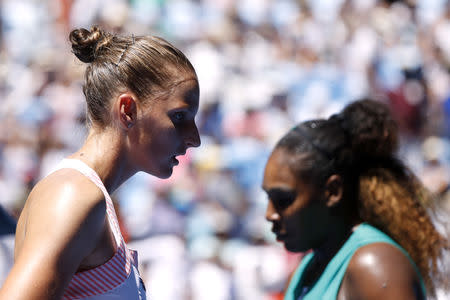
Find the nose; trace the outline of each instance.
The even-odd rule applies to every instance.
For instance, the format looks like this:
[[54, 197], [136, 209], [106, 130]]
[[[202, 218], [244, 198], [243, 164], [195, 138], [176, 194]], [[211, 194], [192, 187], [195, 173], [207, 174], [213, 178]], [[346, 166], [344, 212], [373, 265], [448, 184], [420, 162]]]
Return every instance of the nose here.
[[270, 200], [269, 199], [268, 204], [266, 209], [266, 213], [265, 216], [267, 221], [272, 222], [278, 221], [280, 220], [280, 216], [279, 214]]
[[185, 140], [187, 148], [192, 147], [199, 147], [201, 143], [201, 141], [197, 126], [196, 125], [194, 121], [192, 125], [193, 126], [190, 126], [188, 131], [186, 140]]

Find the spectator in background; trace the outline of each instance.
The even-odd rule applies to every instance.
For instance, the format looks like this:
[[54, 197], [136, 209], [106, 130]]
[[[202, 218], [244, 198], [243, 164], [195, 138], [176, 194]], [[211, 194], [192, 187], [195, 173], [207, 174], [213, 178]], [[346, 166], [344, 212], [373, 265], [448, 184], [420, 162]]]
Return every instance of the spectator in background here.
[[434, 297], [438, 286], [447, 282], [440, 265], [443, 251], [449, 251], [449, 240], [439, 233], [427, 212], [426, 205], [430, 203], [431, 197], [421, 183], [395, 156], [398, 136], [397, 127], [386, 106], [371, 100], [361, 100], [346, 106], [342, 112], [329, 118], [304, 122], [293, 128], [278, 142], [267, 163], [263, 184], [269, 198], [266, 217], [273, 225], [272, 230], [289, 251], [298, 252], [314, 250], [303, 259], [292, 278], [285, 296], [286, 300], [305, 299], [322, 299], [326, 300], [354, 298], [361, 299], [399, 298], [406, 299], [426, 299], [426, 293]]
[[[2, 0], [0, 4], [0, 97], [0, 203], [16, 217], [20, 214], [31, 186], [50, 173], [61, 159], [76, 151], [85, 139], [85, 102], [82, 91], [84, 65], [77, 60], [68, 49], [67, 36], [70, 29], [97, 24], [116, 33], [156, 34], [169, 40], [186, 54], [194, 66], [201, 86], [201, 100], [197, 119], [203, 146], [186, 154], [169, 180], [161, 180], [143, 173], [136, 174], [111, 197], [119, 203], [132, 248], [140, 250], [140, 272], [145, 283], [151, 287], [152, 300], [195, 299], [204, 292], [200, 283], [205, 278], [224, 280], [218, 286], [231, 286], [227, 299], [273, 299], [282, 292], [291, 270], [301, 255], [287, 252], [275, 240], [263, 215], [267, 200], [260, 188], [265, 163], [274, 145], [295, 123], [314, 118], [324, 118], [340, 110], [352, 99], [370, 96], [400, 110], [393, 115], [408, 118], [401, 130], [399, 155], [430, 189], [450, 182], [450, 102], [450, 38], [450, 6], [447, 0], [390, 1], [385, 0], [116, 0]], [[423, 150], [430, 138], [443, 146], [437, 157], [430, 161]], [[217, 284], [210, 284], [209, 300], [220, 299], [225, 289], [213, 289]], [[200, 267], [206, 261], [231, 276], [217, 276], [217, 269]], [[442, 207], [450, 208], [449, 193], [445, 193]], [[421, 77], [411, 77], [408, 71], [421, 69]], [[450, 290], [440, 294], [443, 300], [450, 299]], [[205, 240], [216, 246], [204, 250]]]
[[82, 28], [74, 30], [69, 34], [73, 52], [81, 61], [89, 64], [86, 70], [84, 89], [88, 110], [89, 132], [84, 144], [79, 150], [62, 161], [56, 171], [37, 183], [29, 195], [18, 222], [16, 249], [16, 260], [12, 270], [0, 292], [0, 299], [118, 299], [146, 299], [145, 288], [138, 272], [137, 252], [128, 249], [122, 236], [110, 194], [135, 173], [142, 171], [161, 178], [169, 178], [178, 161], [175, 157], [184, 155], [188, 148], [200, 146], [200, 139], [194, 119], [199, 106], [199, 88], [195, 70], [183, 53], [161, 38], [150, 36], [121, 36], [109, 34], [93, 26], [90, 31]]
[[2, 206], [0, 206], [0, 286], [2, 285], [8, 274], [13, 264], [14, 260], [14, 237], [16, 226], [16, 221], [6, 212]]

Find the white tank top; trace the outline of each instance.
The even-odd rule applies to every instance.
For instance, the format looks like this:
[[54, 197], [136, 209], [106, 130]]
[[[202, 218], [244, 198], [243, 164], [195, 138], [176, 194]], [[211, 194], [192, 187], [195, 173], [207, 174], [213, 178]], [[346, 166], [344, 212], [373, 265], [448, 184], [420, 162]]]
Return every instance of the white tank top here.
[[146, 300], [146, 294], [144, 285], [139, 275], [137, 267], [138, 263], [137, 258], [137, 252], [128, 249], [120, 231], [117, 218], [112, 201], [105, 187], [96, 172], [80, 160], [72, 159], [65, 159], [57, 166], [57, 170], [65, 168], [75, 169], [87, 177], [102, 190], [106, 201], [106, 208], [108, 220], [117, 244], [117, 250], [113, 257], [104, 264], [89, 270], [75, 273], [65, 291], [62, 299], [67, 300], [77, 299], [96, 300], [111, 300], [115, 299], [138, 300]]

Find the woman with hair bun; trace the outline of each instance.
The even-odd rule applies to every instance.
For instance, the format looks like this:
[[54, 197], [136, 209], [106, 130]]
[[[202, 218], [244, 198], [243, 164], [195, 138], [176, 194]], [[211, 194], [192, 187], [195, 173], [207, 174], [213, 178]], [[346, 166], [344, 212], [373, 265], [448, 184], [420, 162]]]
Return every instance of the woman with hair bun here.
[[137, 253], [127, 248], [119, 229], [110, 194], [135, 173], [142, 171], [160, 178], [167, 178], [178, 163], [177, 156], [184, 155], [188, 148], [201, 145], [195, 119], [199, 103], [199, 87], [195, 70], [185, 55], [165, 40], [151, 36], [118, 36], [103, 31], [96, 27], [73, 30], [69, 36], [74, 54], [87, 65], [83, 90], [87, 103], [88, 134], [84, 144], [78, 151], [62, 161], [57, 170], [36, 184], [27, 200], [18, 222], [16, 234], [15, 263], [0, 293], [0, 299], [28, 300], [59, 299], [125, 299], [129, 300], [146, 299], [145, 289], [137, 271]]
[[267, 163], [264, 176], [263, 187], [269, 198], [266, 214], [267, 220], [271, 222], [278, 241], [282, 242], [287, 250], [297, 252], [312, 250], [301, 262], [292, 276], [284, 300], [371, 299], [426, 299], [426, 294], [433, 297], [436, 285], [445, 284], [446, 279], [438, 267], [442, 255], [448, 248], [448, 242], [435, 228], [427, 212], [425, 204], [429, 203], [430, 197], [423, 185], [395, 156], [397, 144], [397, 128], [388, 110], [382, 103], [366, 99], [349, 104], [342, 112], [327, 119], [303, 122], [288, 132], [276, 145]]

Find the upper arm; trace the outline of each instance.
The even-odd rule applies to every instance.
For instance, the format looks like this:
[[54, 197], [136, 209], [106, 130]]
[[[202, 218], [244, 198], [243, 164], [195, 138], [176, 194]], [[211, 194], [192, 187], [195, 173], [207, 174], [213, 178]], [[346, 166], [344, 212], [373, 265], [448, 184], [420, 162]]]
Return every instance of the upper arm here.
[[421, 290], [421, 285], [419, 277], [415, 269], [409, 260], [401, 250], [394, 246], [386, 243], [373, 243], [365, 246], [357, 250], [351, 259], [341, 286], [345, 292], [348, 299], [380, 299], [387, 300], [394, 299], [398, 300], [407, 299], [424, 299]]
[[26, 235], [13, 267], [0, 292], [0, 299], [59, 299], [62, 295], [64, 290], [83, 259], [94, 249], [104, 227], [106, 206], [103, 196], [98, 190], [93, 188], [92, 183], [88, 184], [82, 177], [69, 180], [59, 179], [52, 183], [39, 188], [30, 195], [26, 227]]

